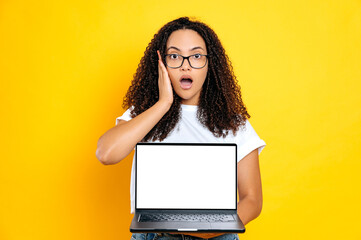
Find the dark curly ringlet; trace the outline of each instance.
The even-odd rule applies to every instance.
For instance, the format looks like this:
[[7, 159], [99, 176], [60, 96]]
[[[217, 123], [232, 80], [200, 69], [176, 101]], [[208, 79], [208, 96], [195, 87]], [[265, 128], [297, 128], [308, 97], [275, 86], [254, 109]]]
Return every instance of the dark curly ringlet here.
[[[159, 49], [164, 62], [167, 41], [172, 32], [182, 29], [190, 29], [195, 31], [205, 40], [208, 57], [208, 71], [207, 76], [201, 91], [197, 115], [199, 121], [213, 133], [217, 137], [226, 137], [231, 130], [234, 135], [240, 126], [244, 126], [246, 119], [250, 117], [242, 100], [240, 88], [237, 83], [231, 63], [221, 43], [216, 34], [212, 29], [202, 22], [190, 20], [188, 17], [182, 17], [165, 24], [155, 35], [147, 47], [135, 73], [132, 82], [124, 99], [123, 106], [125, 108], [133, 107], [131, 114], [133, 118], [147, 110], [157, 102], [159, 98], [158, 77], [158, 58], [157, 51]], [[144, 137], [143, 141], [163, 141], [175, 127], [179, 121], [181, 116], [181, 99], [173, 90], [174, 100], [170, 109], [146, 136]]]

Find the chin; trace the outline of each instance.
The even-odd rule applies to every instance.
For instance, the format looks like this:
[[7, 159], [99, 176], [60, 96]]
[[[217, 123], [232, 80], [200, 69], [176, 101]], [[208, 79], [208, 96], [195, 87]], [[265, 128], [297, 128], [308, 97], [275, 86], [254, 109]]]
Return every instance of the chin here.
[[194, 96], [193, 94], [183, 93], [185, 92], [180, 92], [176, 91], [176, 94], [183, 100], [189, 100]]

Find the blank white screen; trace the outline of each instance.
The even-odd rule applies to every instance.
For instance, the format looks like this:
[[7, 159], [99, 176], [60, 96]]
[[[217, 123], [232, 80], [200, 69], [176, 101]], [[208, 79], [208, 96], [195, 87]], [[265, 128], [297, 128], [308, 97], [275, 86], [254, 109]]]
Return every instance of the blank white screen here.
[[136, 200], [137, 208], [158, 208], [181, 209], [236, 209], [236, 167], [235, 146], [208, 146], [196, 145], [192, 146], [184, 145], [137, 145], [137, 151]]

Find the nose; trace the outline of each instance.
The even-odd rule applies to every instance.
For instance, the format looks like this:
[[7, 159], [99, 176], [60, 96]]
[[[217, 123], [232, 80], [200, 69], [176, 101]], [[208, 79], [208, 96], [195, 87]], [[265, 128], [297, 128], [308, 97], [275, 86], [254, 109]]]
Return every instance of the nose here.
[[190, 70], [191, 68], [189, 61], [189, 57], [188, 59], [184, 59], [183, 64], [181, 67], [182, 70]]

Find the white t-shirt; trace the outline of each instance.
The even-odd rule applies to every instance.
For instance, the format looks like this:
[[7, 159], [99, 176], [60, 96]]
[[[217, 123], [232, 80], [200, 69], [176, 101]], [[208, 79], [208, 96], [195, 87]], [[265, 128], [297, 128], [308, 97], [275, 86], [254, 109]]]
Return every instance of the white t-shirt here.
[[[167, 142], [199, 143], [215, 143], [219, 142], [224, 143], [237, 143], [237, 161], [239, 161], [255, 149], [258, 149], [258, 153], [260, 154], [266, 144], [263, 140], [261, 140], [247, 119], [244, 129], [242, 126], [234, 136], [231, 131], [226, 138], [221, 137], [219, 138], [215, 137], [211, 132], [198, 121], [197, 116], [197, 112], [198, 106], [190, 105], [181, 105], [181, 118], [176, 126], [162, 142], [167, 143]], [[133, 161], [131, 176], [130, 196], [131, 202], [131, 213], [134, 213], [135, 209], [135, 179], [134, 156]], [[118, 120], [124, 120], [128, 121], [132, 119], [130, 115], [130, 108], [124, 114], [116, 119], [116, 124], [118, 124]], [[158, 140], [154, 142], [159, 142]]]

